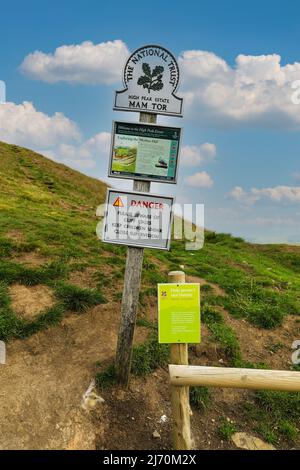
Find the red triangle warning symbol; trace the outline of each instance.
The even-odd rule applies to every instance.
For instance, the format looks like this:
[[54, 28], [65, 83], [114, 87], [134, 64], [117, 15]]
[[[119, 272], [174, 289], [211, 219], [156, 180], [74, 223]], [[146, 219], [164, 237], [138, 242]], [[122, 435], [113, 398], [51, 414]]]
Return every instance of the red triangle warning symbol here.
[[124, 205], [121, 198], [119, 197], [118, 197], [113, 204], [113, 206], [120, 207], [124, 207]]

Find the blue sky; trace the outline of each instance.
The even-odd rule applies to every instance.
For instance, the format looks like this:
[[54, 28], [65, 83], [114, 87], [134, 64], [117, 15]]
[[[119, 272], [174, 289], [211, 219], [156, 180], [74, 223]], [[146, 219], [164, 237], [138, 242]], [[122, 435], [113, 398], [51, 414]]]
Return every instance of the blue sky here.
[[[183, 152], [178, 186], [153, 184], [154, 192], [176, 194], [178, 201], [205, 204], [206, 227], [228, 232], [261, 242], [300, 242], [300, 179], [299, 156], [300, 105], [292, 103], [292, 83], [300, 79], [300, 4], [280, 1], [176, 1], [128, 2], [70, 1], [11, 1], [1, 5], [0, 56], [0, 78], [7, 83], [7, 103], [0, 106], [0, 139], [32, 148], [95, 177], [106, 179], [109, 135], [112, 119], [136, 121], [139, 115], [111, 111], [114, 91], [122, 87], [122, 66], [129, 52], [147, 43], [161, 44], [179, 58], [182, 82], [177, 94], [185, 97], [185, 114], [183, 119], [159, 117], [159, 123], [184, 126]], [[131, 188], [129, 183], [113, 179], [111, 185]], [[87, 61], [87, 54], [91, 54], [98, 64], [94, 70]], [[91, 41], [86, 49], [81, 46], [86, 41]], [[56, 51], [66, 45], [62, 55]]]

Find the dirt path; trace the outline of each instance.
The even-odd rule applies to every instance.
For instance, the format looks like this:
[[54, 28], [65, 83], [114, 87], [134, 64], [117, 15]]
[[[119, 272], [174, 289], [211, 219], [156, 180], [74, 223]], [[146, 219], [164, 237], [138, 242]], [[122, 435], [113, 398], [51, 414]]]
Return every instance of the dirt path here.
[[[0, 366], [0, 398], [1, 402], [0, 415], [0, 449], [95, 449], [95, 428], [89, 414], [81, 409], [82, 396], [88, 387], [95, 373], [95, 361], [107, 361], [112, 358], [115, 350], [118, 324], [119, 304], [110, 304], [96, 307], [83, 315], [69, 315], [60, 325], [34, 335], [28, 339], [9, 342], [7, 349], [7, 364]], [[144, 340], [147, 333], [143, 328], [138, 328], [136, 337], [138, 341]]]

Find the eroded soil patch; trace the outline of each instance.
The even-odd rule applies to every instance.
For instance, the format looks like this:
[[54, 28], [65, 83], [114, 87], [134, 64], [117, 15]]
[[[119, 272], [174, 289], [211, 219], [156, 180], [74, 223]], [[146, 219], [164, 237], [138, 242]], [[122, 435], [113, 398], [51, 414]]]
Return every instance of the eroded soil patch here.
[[53, 293], [49, 287], [41, 285], [31, 286], [26, 286], [18, 284], [13, 284], [9, 289], [10, 294], [12, 301], [12, 307], [16, 313], [26, 320], [31, 320], [37, 316], [37, 315], [53, 305], [55, 301]]

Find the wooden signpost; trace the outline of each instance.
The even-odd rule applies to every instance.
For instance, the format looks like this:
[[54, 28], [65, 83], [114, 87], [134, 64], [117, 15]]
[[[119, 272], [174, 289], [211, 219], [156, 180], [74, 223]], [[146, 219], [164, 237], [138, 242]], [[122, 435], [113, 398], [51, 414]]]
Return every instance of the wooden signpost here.
[[[130, 373], [133, 342], [140, 288], [144, 251], [144, 249], [139, 247], [128, 247], [127, 254], [122, 300], [121, 311], [121, 320], [119, 329], [117, 347], [115, 364], [116, 368], [118, 383], [127, 388], [129, 381]], [[141, 181], [137, 180], [133, 182], [133, 190], [137, 191], [150, 192], [151, 181]], [[154, 114], [140, 113], [140, 122], [148, 122], [156, 123], [158, 117]]]
[[[182, 117], [182, 109], [183, 99], [176, 96], [179, 79], [179, 69], [175, 57], [163, 47], [155, 45], [149, 45], [140, 48], [133, 52], [125, 64], [123, 76], [124, 89], [115, 93], [114, 110], [121, 111], [131, 111], [140, 112], [140, 123], [157, 124], [157, 114], [161, 114]], [[123, 387], [127, 387], [129, 382], [133, 341], [137, 312], [141, 279], [144, 249], [143, 244], [138, 242], [137, 246], [128, 246], [121, 309], [121, 318], [119, 330], [115, 363], [118, 383]], [[157, 155], [159, 147], [159, 141], [153, 141], [153, 157], [169, 167], [169, 172], [157, 169], [146, 175], [147, 167], [151, 167], [151, 141], [146, 142], [147, 146], [147, 152], [144, 144], [144, 157], [139, 155], [139, 165], [141, 165], [140, 159], [148, 159], [142, 163], [143, 171], [135, 180], [133, 175], [133, 191], [146, 193], [150, 192], [151, 182], [159, 179], [163, 182], [176, 184], [180, 134], [180, 129], [178, 128], [179, 137], [170, 140], [169, 158], [167, 162], [161, 155]], [[127, 163], [133, 164], [134, 152], [125, 145], [121, 150], [123, 156], [127, 157]], [[109, 166], [108, 176], [127, 178], [131, 176], [122, 171], [118, 174], [112, 171], [112, 160]], [[110, 223], [107, 210], [104, 222], [104, 234], [108, 233], [107, 223]], [[164, 249], [162, 244], [156, 243], [150, 248]], [[169, 149], [164, 142], [163, 150]], [[109, 242], [109, 238], [104, 237], [103, 241]], [[168, 221], [171, 227], [172, 217]], [[152, 238], [151, 231], [148, 238]], [[125, 153], [128, 148], [128, 155]]]

